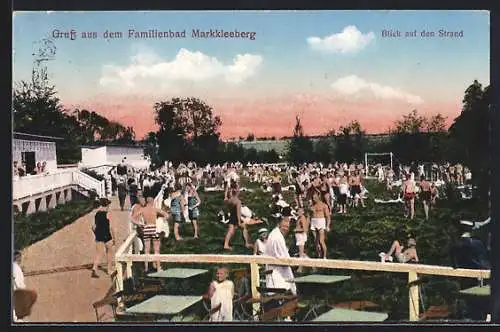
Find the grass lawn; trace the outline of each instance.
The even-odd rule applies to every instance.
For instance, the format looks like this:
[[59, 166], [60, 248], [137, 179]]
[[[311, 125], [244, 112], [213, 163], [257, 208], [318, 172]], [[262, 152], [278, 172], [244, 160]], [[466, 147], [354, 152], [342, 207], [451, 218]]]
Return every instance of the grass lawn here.
[[[436, 209], [430, 211], [430, 220], [425, 222], [422, 203], [416, 202], [416, 218], [412, 222], [403, 217], [403, 206], [399, 204], [383, 205], [374, 203], [373, 198], [388, 199], [384, 186], [375, 181], [371, 181], [366, 184], [369, 194], [366, 208], [349, 209], [347, 216], [335, 214], [332, 218], [332, 231], [327, 235], [328, 257], [334, 259], [343, 259], [379, 261], [378, 253], [388, 250], [393, 240], [404, 241], [406, 233], [410, 231], [416, 235], [418, 256], [423, 264], [442, 265], [450, 265], [449, 249], [455, 239], [459, 236], [457, 226], [460, 219], [474, 219], [485, 216], [487, 209], [486, 204], [474, 200], [464, 201], [439, 201]], [[361, 271], [324, 270], [320, 273], [343, 274], [351, 275], [352, 279], [329, 289], [333, 303], [360, 300], [368, 300], [380, 305], [376, 310], [389, 313], [389, 320], [408, 320], [408, 304], [407, 274]], [[185, 224], [181, 230], [184, 241], [176, 243], [171, 230], [171, 236], [162, 243], [161, 252], [167, 254], [207, 253], [218, 254], [227, 254], [222, 248], [227, 226], [218, 222], [216, 214], [223, 206], [223, 192], [199, 192], [202, 203], [200, 210], [200, 240], [191, 239], [193, 233], [191, 224]], [[459, 290], [458, 279], [430, 275], [422, 288], [425, 308], [431, 305], [454, 304]], [[259, 216], [269, 217], [270, 193], [265, 193], [252, 183], [243, 178], [242, 185], [255, 191], [241, 193], [241, 201]], [[245, 245], [239, 230], [233, 238], [233, 254], [253, 254]], [[296, 250], [292, 226], [287, 241], [292, 255]], [[214, 265], [184, 264], [185, 267], [204, 267], [210, 270], [209, 280], [214, 274]], [[257, 236], [257, 230], [261, 225], [250, 226], [251, 237], [254, 241]], [[308, 241], [308, 254], [313, 256], [312, 233]], [[204, 285], [193, 285], [199, 292], [208, 286], [207, 280], [203, 280]], [[292, 192], [286, 192], [285, 199], [291, 203]], [[176, 266], [174, 264], [166, 264], [164, 268]]]
[[72, 223], [82, 216], [93, 210], [96, 206], [94, 201], [89, 199], [83, 199], [79, 200], [74, 200], [57, 206], [53, 209], [28, 215], [16, 215], [14, 218], [14, 248], [20, 250], [30, 245], [47, 237], [67, 225]]

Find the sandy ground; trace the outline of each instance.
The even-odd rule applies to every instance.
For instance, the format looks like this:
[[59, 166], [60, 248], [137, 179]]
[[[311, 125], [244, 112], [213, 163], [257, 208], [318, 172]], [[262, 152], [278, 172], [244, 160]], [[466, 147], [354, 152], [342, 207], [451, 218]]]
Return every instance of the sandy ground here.
[[[30, 316], [26, 321], [31, 322], [96, 322], [96, 315], [91, 303], [103, 298], [111, 285], [111, 280], [103, 271], [97, 271], [101, 278], [95, 279], [90, 277], [90, 270], [80, 270], [29, 276], [25, 276], [27, 288], [37, 290], [38, 298]], [[34, 271], [88, 264], [92, 263], [95, 250], [94, 236], [91, 230], [94, 213], [93, 211], [48, 237], [30, 246], [23, 251], [23, 269], [25, 273]], [[110, 207], [110, 214], [115, 226], [117, 238], [115, 252], [128, 235], [128, 205], [125, 206], [125, 211], [120, 211], [117, 197], [113, 197]], [[110, 308], [102, 308], [99, 313], [105, 315], [101, 319], [105, 321], [112, 319]]]

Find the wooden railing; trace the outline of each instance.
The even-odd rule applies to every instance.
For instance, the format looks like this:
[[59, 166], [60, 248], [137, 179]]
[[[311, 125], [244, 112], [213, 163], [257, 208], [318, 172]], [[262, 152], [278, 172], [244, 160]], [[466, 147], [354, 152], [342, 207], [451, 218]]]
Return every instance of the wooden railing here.
[[226, 255], [204, 254], [177, 254], [143, 255], [131, 254], [131, 245], [137, 235], [135, 232], [130, 234], [116, 252], [115, 258], [117, 273], [117, 290], [123, 290], [124, 266], [128, 277], [132, 276], [132, 262], [158, 262], [181, 263], [206, 263], [227, 264], [232, 263], [249, 264], [251, 272], [251, 282], [252, 296], [258, 298], [259, 294], [257, 290], [259, 283], [259, 265], [268, 264], [276, 265], [299, 266], [321, 268], [351, 270], [378, 271], [408, 274], [409, 294], [409, 321], [415, 321], [419, 320], [419, 305], [412, 305], [419, 302], [419, 287], [417, 282], [419, 275], [433, 275], [485, 279], [490, 279], [490, 270], [462, 269], [455, 269], [451, 267], [418, 264], [388, 263], [365, 261], [300, 258], [279, 258], [251, 255]]
[[13, 200], [21, 199], [27, 197], [40, 193], [71, 185], [73, 182], [72, 170], [67, 170], [64, 169], [42, 174], [34, 175], [29, 175], [13, 179]]
[[41, 193], [53, 190], [74, 184], [77, 184], [89, 190], [96, 190], [98, 197], [105, 197], [105, 183], [90, 176], [80, 171], [76, 168], [64, 168], [43, 174], [18, 177], [13, 179], [13, 201]]
[[81, 171], [77, 170], [73, 172], [73, 182], [81, 186], [86, 189], [91, 190], [95, 190], [99, 198], [106, 197], [105, 186], [105, 180], [98, 180], [91, 176]]

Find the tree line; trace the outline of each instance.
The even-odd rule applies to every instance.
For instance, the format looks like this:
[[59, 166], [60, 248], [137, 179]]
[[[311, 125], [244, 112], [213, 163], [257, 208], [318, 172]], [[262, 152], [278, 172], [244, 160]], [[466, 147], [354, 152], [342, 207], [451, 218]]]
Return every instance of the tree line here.
[[[222, 121], [214, 112], [213, 108], [198, 98], [175, 98], [155, 103], [153, 109], [158, 130], [150, 132], [144, 137], [145, 153], [150, 156], [154, 165], [160, 165], [166, 160], [177, 163], [191, 159], [201, 164], [239, 161], [244, 162], [270, 162], [287, 161], [294, 164], [313, 161], [328, 163], [336, 161], [362, 161], [365, 152], [393, 152], [400, 163], [408, 163], [413, 161], [436, 162], [447, 161], [464, 163], [476, 174], [484, 174], [484, 182], [489, 171], [489, 107], [491, 100], [490, 86], [484, 87], [476, 79], [465, 91], [461, 113], [447, 130], [445, 124], [446, 119], [440, 114], [424, 117], [415, 109], [394, 123], [388, 131], [388, 139], [375, 140], [369, 138], [359, 122], [355, 120], [336, 129], [332, 129], [314, 140], [306, 135], [299, 117], [297, 115], [293, 135], [288, 141], [286, 156], [280, 156], [275, 150], [265, 151], [244, 148], [236, 142], [223, 142], [220, 137]], [[45, 41], [35, 56], [31, 80], [18, 82], [13, 91], [14, 131], [61, 137], [65, 140], [58, 145], [58, 162], [71, 163], [80, 160], [79, 145], [103, 142], [124, 143], [133, 143], [135, 139], [134, 129], [109, 120], [93, 111], [83, 109], [67, 110], [61, 104], [54, 85], [48, 79], [46, 63], [55, 56], [55, 46]], [[251, 132], [244, 140], [249, 141], [256, 140]]]
[[71, 110], [64, 107], [57, 95], [56, 87], [51, 82], [48, 76], [47, 63], [54, 59], [56, 51], [55, 45], [49, 40], [43, 39], [39, 48], [34, 54], [33, 66], [30, 79], [16, 82], [13, 89], [12, 109], [13, 115], [13, 131], [63, 138], [62, 142], [57, 143], [58, 155], [58, 163], [75, 163], [81, 159], [80, 145], [90, 145], [102, 143], [123, 143], [132, 144], [135, 140], [135, 133], [132, 127], [128, 127], [100, 115], [95, 112], [84, 109], [75, 109]]
[[492, 98], [490, 86], [484, 87], [475, 79], [464, 93], [462, 110], [447, 130], [445, 125], [446, 118], [439, 114], [428, 117], [420, 115], [418, 110], [413, 110], [408, 114], [396, 121], [388, 131], [388, 139], [379, 141], [369, 139], [359, 122], [355, 120], [337, 130], [333, 129], [314, 142], [304, 135], [304, 128], [297, 116], [292, 138], [289, 142], [287, 160], [295, 164], [313, 161], [319, 161], [326, 163], [337, 161], [350, 162], [363, 160], [364, 152], [393, 152], [397, 159], [398, 163], [408, 164], [412, 162], [442, 162], [461, 163], [467, 165], [475, 176], [474, 182], [484, 189], [488, 188], [490, 167], [489, 160], [490, 150], [489, 110]]

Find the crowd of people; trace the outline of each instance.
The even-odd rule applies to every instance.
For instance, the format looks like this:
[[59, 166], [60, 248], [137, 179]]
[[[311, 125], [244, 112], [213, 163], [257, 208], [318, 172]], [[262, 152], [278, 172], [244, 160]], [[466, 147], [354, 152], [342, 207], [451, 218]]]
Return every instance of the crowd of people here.
[[[186, 234], [181, 234], [181, 225], [192, 224], [194, 240], [200, 237], [199, 220], [203, 210], [199, 190], [224, 192], [217, 220], [228, 226], [222, 246], [224, 250], [233, 251], [232, 240], [236, 232], [240, 230], [246, 247], [254, 254], [286, 258], [290, 256], [286, 241], [289, 231], [293, 230], [299, 257], [328, 258], [327, 238], [334, 225], [335, 215], [347, 214], [348, 209], [364, 209], [369, 194], [365, 186], [365, 167], [361, 164], [336, 163], [329, 165], [310, 163], [297, 167], [280, 164], [253, 164], [229, 163], [199, 167], [193, 162], [174, 166], [168, 162], [155, 170], [136, 170], [126, 165], [125, 161], [109, 172], [112, 182], [112, 191], [118, 193], [121, 209], [125, 208], [127, 195], [129, 195], [130, 221], [130, 232], [137, 230], [139, 237], [134, 244], [134, 251], [148, 253], [160, 254], [161, 239], [169, 236], [172, 223], [175, 241], [182, 241]], [[415, 218], [415, 200], [421, 200], [425, 218], [429, 220], [429, 213], [439, 196], [440, 181], [460, 186], [470, 178], [469, 169], [458, 165], [430, 166], [430, 171], [416, 164], [408, 166], [399, 166], [396, 171], [382, 167], [375, 167], [378, 180], [386, 183], [387, 194], [396, 195], [398, 199], [388, 200], [373, 199], [375, 203], [405, 203], [405, 216], [410, 219]], [[268, 194], [271, 211], [269, 218], [257, 217], [242, 200], [240, 193], [253, 190], [242, 186], [240, 180], [242, 174]], [[102, 200], [100, 209], [96, 214], [95, 234], [98, 245], [92, 276], [96, 277], [96, 268], [103, 251], [114, 239], [112, 222], [106, 207], [109, 201]], [[388, 252], [380, 252], [381, 262], [396, 260], [401, 263], [418, 263], [416, 236], [411, 233], [403, 242], [395, 238]], [[266, 276], [266, 286], [273, 288], [284, 288], [296, 293], [292, 268], [285, 266], [267, 266], [271, 273]], [[217, 273], [217, 279], [210, 289], [211, 298], [224, 298], [217, 291], [227, 294], [235, 294], [229, 283], [225, 283], [227, 271], [222, 267]], [[262, 224], [258, 231], [257, 240], [252, 243], [249, 225]], [[315, 249], [313, 253], [308, 253], [306, 244], [311, 233]], [[225, 312], [230, 307], [226, 307], [214, 320], [227, 320], [230, 315]], [[152, 270], [145, 261], [145, 271], [161, 270], [159, 262], [154, 262]], [[289, 203], [283, 198], [286, 191], [293, 193], [293, 199]], [[267, 227], [276, 225], [270, 232]], [[395, 192], [394, 187], [401, 188]]]
[[43, 174], [47, 172], [47, 168], [46, 170], [47, 165], [46, 161], [38, 162], [37, 162], [35, 166], [31, 172], [28, 172], [28, 170], [27, 165], [25, 161], [19, 161], [15, 160], [17, 161], [13, 161], [12, 170], [13, 178], [15, 179], [21, 177], [23, 177], [29, 175], [34, 175]]

